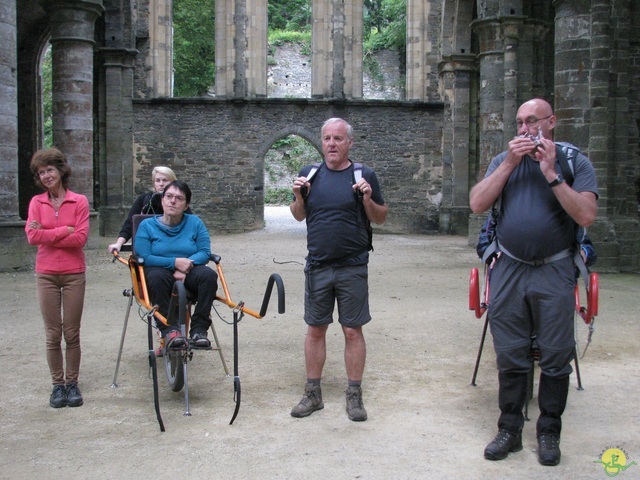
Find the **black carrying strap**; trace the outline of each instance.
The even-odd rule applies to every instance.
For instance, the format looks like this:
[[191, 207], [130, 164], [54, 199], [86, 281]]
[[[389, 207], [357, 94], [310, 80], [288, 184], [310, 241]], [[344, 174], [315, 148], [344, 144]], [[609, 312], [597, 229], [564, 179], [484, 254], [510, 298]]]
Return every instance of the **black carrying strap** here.
[[154, 404], [157, 419], [161, 432], [165, 432], [164, 424], [160, 413], [158, 381], [157, 364], [157, 359], [154, 348], [152, 328], [153, 310], [148, 315], [147, 321], [148, 327], [149, 364], [150, 368], [151, 368], [153, 384]]
[[232, 425], [238, 414], [241, 403], [241, 385], [239, 373], [239, 363], [238, 356], [239, 358], [238, 343], [238, 324], [244, 315], [242, 309], [244, 303], [240, 302], [233, 313], [234, 318], [233, 323], [233, 332], [234, 354], [234, 401], [235, 405], [233, 415], [228, 425]]

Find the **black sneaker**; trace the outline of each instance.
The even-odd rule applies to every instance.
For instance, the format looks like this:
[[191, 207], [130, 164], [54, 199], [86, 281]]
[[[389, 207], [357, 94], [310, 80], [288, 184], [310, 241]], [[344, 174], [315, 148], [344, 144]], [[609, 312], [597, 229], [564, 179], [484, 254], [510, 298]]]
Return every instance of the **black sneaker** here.
[[501, 460], [506, 458], [510, 452], [517, 452], [523, 449], [521, 433], [516, 435], [505, 430], [500, 430], [495, 437], [486, 447], [484, 451], [484, 458], [490, 460]]
[[191, 337], [192, 340], [195, 346], [201, 348], [210, 348], [211, 344], [210, 340], [209, 340], [206, 332], [195, 332]]
[[52, 408], [61, 408], [67, 406], [68, 402], [67, 397], [67, 393], [64, 385], [60, 384], [58, 385], [54, 385], [50, 398], [49, 403]]
[[69, 407], [78, 407], [83, 405], [83, 399], [81, 393], [76, 384], [69, 384], [66, 388], [66, 397], [67, 403]]

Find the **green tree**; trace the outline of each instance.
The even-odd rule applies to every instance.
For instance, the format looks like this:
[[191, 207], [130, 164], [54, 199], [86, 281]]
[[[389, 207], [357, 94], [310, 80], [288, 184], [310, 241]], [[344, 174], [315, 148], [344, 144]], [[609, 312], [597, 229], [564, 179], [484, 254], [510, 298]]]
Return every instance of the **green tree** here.
[[317, 150], [306, 140], [296, 135], [290, 135], [275, 142], [265, 156], [265, 170], [264, 181], [265, 185], [264, 204], [287, 205], [291, 202], [292, 194], [291, 187], [301, 168], [305, 165], [320, 162], [322, 158]]
[[49, 44], [45, 51], [41, 69], [42, 93], [41, 102], [42, 100], [43, 142], [43, 148], [49, 148], [53, 146], [52, 104], [52, 56], [51, 45]]
[[406, 0], [364, 0], [364, 31], [365, 49], [372, 51], [383, 49], [396, 49], [400, 51], [406, 51]]
[[215, 79], [215, 11], [214, 0], [173, 0], [174, 54], [174, 96], [181, 97], [202, 96], [214, 85]]
[[268, 0], [268, 19], [269, 29], [303, 31], [310, 30], [311, 22], [311, 0]]

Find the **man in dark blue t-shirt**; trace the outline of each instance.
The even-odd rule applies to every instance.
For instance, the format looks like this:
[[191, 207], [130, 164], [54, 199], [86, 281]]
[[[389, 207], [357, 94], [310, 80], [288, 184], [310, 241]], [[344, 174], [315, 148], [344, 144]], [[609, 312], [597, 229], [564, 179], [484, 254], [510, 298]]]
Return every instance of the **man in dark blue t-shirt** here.
[[294, 218], [299, 221], [306, 220], [308, 254], [305, 269], [305, 312], [304, 319], [308, 326], [305, 342], [305, 354], [307, 381], [302, 399], [291, 411], [293, 417], [305, 417], [324, 407], [320, 384], [323, 368], [326, 358], [326, 332], [333, 319], [334, 304], [337, 300], [339, 320], [345, 337], [345, 363], [348, 382], [346, 393], [346, 412], [352, 421], [363, 421], [368, 418], [362, 399], [361, 383], [366, 359], [366, 345], [361, 327], [371, 320], [368, 298], [368, 260], [371, 247], [370, 222], [384, 224], [387, 210], [376, 175], [372, 169], [358, 166], [358, 176], [348, 155], [353, 141], [352, 126], [342, 119], [333, 117], [324, 123], [321, 132], [324, 161], [318, 168], [310, 165], [303, 168], [293, 186], [294, 199], [290, 206]]
[[499, 385], [498, 399], [500, 411], [497, 436], [485, 447], [484, 456], [490, 460], [500, 460], [522, 449], [523, 408], [526, 400], [529, 373], [531, 368], [529, 353], [533, 334], [540, 352], [539, 365], [541, 371], [538, 395], [540, 414], [537, 422], [538, 458], [541, 465], [554, 466], [560, 462], [560, 447], [561, 417], [566, 406], [572, 360], [575, 354], [574, 323], [574, 289], [576, 280], [574, 262], [576, 224], [587, 228], [596, 218], [597, 183], [593, 166], [584, 155], [577, 155], [573, 182], [570, 187], [563, 179], [553, 138], [556, 119], [550, 104], [542, 99], [533, 99], [522, 104], [518, 110], [516, 120], [518, 135], [509, 142], [508, 150], [493, 159], [484, 178], [470, 191], [470, 207], [475, 214], [485, 212], [500, 196], [501, 206], [496, 230], [499, 255], [492, 269], [488, 313], [497, 361]]

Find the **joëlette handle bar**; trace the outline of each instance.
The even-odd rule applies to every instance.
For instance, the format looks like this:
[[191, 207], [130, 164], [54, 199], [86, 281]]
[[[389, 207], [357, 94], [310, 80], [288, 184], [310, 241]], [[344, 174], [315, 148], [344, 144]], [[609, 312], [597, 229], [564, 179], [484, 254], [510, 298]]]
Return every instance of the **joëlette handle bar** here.
[[[146, 297], [145, 292], [148, 292], [146, 284], [146, 280], [144, 275], [138, 274], [137, 268], [142, 266], [143, 262], [142, 258], [133, 259], [133, 254], [128, 260], [121, 257], [119, 251], [112, 251], [113, 258], [113, 262], [118, 261], [129, 267], [133, 279], [138, 279], [132, 283], [133, 293], [138, 302], [159, 321], [168, 327], [170, 324], [169, 320], [159, 313], [156, 306], [153, 306], [148, 298]], [[130, 250], [130, 246], [125, 245], [122, 249], [123, 251]]]
[[216, 265], [220, 282], [223, 290], [224, 296], [217, 295], [216, 298], [233, 309], [238, 309], [243, 312], [256, 318], [260, 319], [264, 317], [266, 313], [274, 284], [277, 286], [278, 306], [278, 313], [285, 313], [285, 295], [284, 284], [279, 274], [274, 273], [270, 275], [268, 281], [260, 311], [258, 312], [245, 307], [243, 302], [235, 303], [231, 298], [222, 268], [220, 264], [220, 257], [217, 255], [212, 255], [212, 259]]
[[[267, 311], [274, 284], [277, 286], [278, 306], [278, 313], [285, 313], [285, 292], [283, 280], [279, 274], [273, 273], [269, 277], [262, 304], [259, 313], [246, 307], [243, 302], [236, 303], [231, 298], [222, 267], [220, 263], [221, 259], [220, 255], [212, 254], [210, 258], [216, 265], [219, 280], [222, 287], [224, 296], [217, 295], [216, 299], [233, 309], [238, 309], [242, 312], [262, 320]], [[148, 300], [143, 297], [142, 292], [138, 291], [139, 286], [134, 283], [134, 287], [136, 298], [141, 299], [144, 307], [150, 310], [153, 308]], [[113, 261], [119, 261], [127, 266], [131, 269], [136, 268], [130, 261], [123, 258], [115, 249], [112, 253], [114, 257]], [[169, 324], [166, 318], [156, 311], [153, 315], [166, 325]], [[145, 282], [144, 275], [139, 276], [141, 282]], [[136, 260], [138, 265], [142, 264], [141, 258]], [[143, 291], [146, 291], [146, 285], [144, 285]]]

